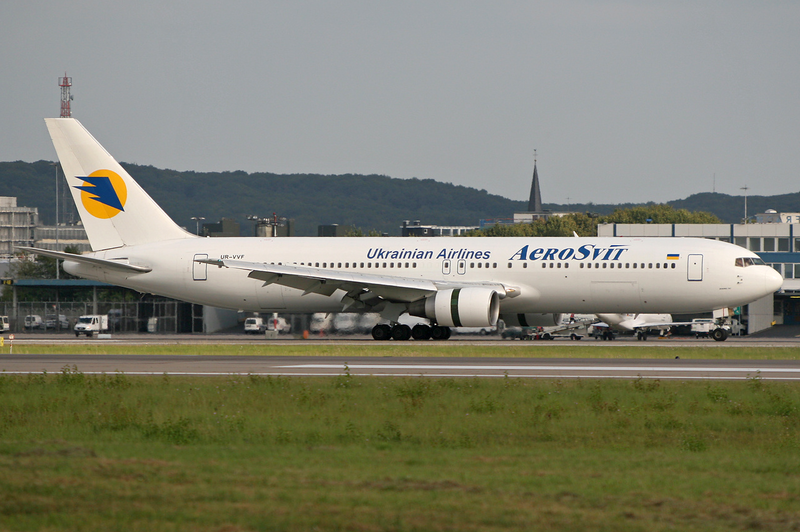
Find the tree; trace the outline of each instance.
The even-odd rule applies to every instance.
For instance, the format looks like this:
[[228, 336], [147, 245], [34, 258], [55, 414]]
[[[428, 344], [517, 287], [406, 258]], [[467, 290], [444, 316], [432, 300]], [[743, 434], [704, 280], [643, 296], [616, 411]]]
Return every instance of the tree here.
[[588, 213], [574, 213], [563, 216], [552, 216], [546, 220], [536, 220], [531, 223], [524, 223], [509, 225], [497, 225], [484, 229], [469, 232], [467, 236], [514, 236], [531, 237], [554, 236], [573, 236], [573, 232], [581, 236], [597, 236], [597, 224], [608, 223], [616, 223], [639, 224], [649, 223], [664, 224], [681, 223], [686, 224], [707, 224], [722, 223], [715, 215], [704, 212], [690, 212], [684, 209], [677, 210], [666, 204], [652, 204], [644, 206], [639, 206], [626, 209], [617, 209], [609, 216], [599, 216]]

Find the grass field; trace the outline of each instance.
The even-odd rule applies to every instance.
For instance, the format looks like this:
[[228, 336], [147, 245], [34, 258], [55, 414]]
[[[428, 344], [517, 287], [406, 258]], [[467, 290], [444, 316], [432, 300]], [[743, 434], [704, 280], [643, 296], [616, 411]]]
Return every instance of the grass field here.
[[166, 530], [234, 531], [255, 530], [636, 530], [797, 530], [800, 526], [800, 390], [796, 384], [765, 382], [757, 378], [736, 382], [694, 382], [494, 379], [388, 379], [342, 376], [330, 378], [209, 378], [89, 376], [72, 367], [54, 375], [0, 376], [0, 530]]
[[[52, 354], [133, 354], [178, 355], [300, 356], [393, 357], [431, 356], [440, 357], [517, 357], [534, 358], [565, 357], [588, 358], [632, 358], [673, 359], [677, 356], [692, 359], [714, 359], [793, 360], [800, 359], [800, 347], [760, 347], [743, 344], [721, 346], [711, 341], [707, 347], [689, 346], [665, 342], [605, 342], [598, 344], [594, 342], [501, 342], [487, 341], [464, 345], [428, 342], [376, 343], [369, 342], [363, 345], [353, 345], [341, 342], [331, 342], [327, 344], [310, 344], [299, 341], [288, 344], [253, 343], [237, 344], [170, 344], [130, 345], [109, 343], [99, 340], [88, 343], [75, 343], [68, 340], [50, 344], [15, 344], [12, 351], [16, 354], [47, 353]], [[7, 341], [0, 353], [9, 353], [10, 347]]]

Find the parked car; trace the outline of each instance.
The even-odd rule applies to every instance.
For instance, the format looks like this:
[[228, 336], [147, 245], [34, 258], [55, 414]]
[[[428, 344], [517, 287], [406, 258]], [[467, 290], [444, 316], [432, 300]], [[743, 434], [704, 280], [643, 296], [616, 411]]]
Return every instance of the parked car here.
[[275, 330], [279, 333], [289, 333], [291, 329], [291, 326], [285, 318], [275, 316], [277, 317], [268, 318], [266, 321], [266, 330]]
[[46, 316], [45, 325], [45, 329], [69, 329], [69, 321], [64, 314], [57, 315], [59, 316], [51, 315]]

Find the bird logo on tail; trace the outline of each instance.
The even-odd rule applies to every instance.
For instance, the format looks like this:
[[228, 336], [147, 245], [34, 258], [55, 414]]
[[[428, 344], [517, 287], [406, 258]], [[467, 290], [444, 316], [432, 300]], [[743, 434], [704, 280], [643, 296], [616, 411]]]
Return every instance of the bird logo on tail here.
[[76, 176], [76, 178], [82, 180], [84, 184], [73, 187], [81, 191], [81, 202], [88, 213], [97, 218], [106, 219], [112, 218], [123, 211], [127, 198], [127, 188], [122, 178], [116, 173], [110, 170], [98, 170], [87, 176]]

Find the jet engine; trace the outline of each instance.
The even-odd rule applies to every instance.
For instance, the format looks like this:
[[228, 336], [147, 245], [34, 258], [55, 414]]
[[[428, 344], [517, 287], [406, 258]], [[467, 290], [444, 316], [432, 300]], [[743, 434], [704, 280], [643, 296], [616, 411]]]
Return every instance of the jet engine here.
[[541, 313], [522, 313], [520, 314], [504, 314], [500, 316], [507, 327], [545, 327], [557, 325], [561, 322], [563, 314]]
[[413, 302], [409, 306], [409, 315], [427, 318], [444, 327], [484, 327], [496, 325], [499, 314], [499, 294], [491, 288], [470, 287], [468, 288], [440, 290], [432, 296]]

